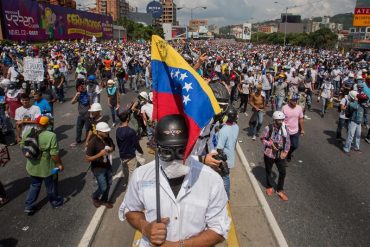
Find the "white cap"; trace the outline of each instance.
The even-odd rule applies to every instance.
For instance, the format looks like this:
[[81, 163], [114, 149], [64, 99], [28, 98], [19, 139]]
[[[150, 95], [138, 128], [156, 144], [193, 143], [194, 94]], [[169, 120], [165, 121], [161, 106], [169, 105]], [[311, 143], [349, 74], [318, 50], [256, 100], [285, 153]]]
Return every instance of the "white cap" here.
[[99, 122], [96, 126], [96, 131], [105, 132], [110, 132], [111, 130], [111, 129], [107, 123], [103, 122]]
[[107, 82], [107, 85], [113, 85], [114, 83], [115, 82], [111, 79], [110, 78]]
[[95, 112], [102, 111], [102, 108], [100, 103], [93, 103], [88, 111], [91, 112]]
[[354, 74], [353, 73], [349, 73], [349, 77], [354, 78]]
[[355, 99], [357, 96], [358, 92], [355, 90], [353, 90], [349, 92], [349, 97], [353, 99]]
[[283, 112], [279, 111], [275, 111], [273, 114], [273, 119], [276, 120], [284, 120], [285, 118], [285, 114]]
[[143, 91], [139, 93], [140, 96], [146, 100], [148, 100], [148, 96], [147, 92]]
[[363, 79], [362, 75], [357, 75], [357, 78], [355, 79]]

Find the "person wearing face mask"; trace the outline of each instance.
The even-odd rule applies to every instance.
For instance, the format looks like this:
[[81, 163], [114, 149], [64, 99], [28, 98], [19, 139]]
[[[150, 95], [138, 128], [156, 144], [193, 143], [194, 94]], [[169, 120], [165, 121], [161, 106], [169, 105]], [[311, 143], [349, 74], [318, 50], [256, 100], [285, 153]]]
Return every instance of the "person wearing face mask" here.
[[237, 110], [232, 107], [229, 107], [226, 112], [227, 119], [225, 123], [217, 134], [217, 148], [216, 146], [217, 153], [221, 154], [224, 153], [227, 159], [226, 162], [228, 169], [226, 169], [223, 167], [217, 167], [219, 168], [215, 171], [219, 171], [220, 175], [221, 175], [224, 182], [224, 186], [229, 199], [230, 197], [230, 179], [229, 170], [235, 166], [235, 149], [238, 135], [239, 131], [239, 127], [237, 124], [238, 115]]
[[111, 130], [108, 124], [104, 122], [99, 122], [96, 126], [96, 130], [97, 134], [93, 136], [87, 147], [86, 154], [86, 161], [90, 163], [92, 172], [96, 180], [98, 186], [96, 191], [92, 195], [92, 199], [94, 206], [98, 208], [102, 205], [109, 209], [113, 208], [113, 204], [108, 201], [109, 192], [112, 181], [112, 157], [111, 153], [115, 150], [115, 146], [112, 139], [109, 137], [109, 133]]
[[10, 82], [6, 90], [5, 99], [6, 107], [6, 111], [10, 118], [13, 119], [15, 118], [15, 113], [16, 109], [22, 106], [21, 99], [21, 90], [17, 89], [15, 83]]
[[119, 210], [119, 217], [122, 222], [126, 218], [131, 226], [143, 234], [139, 246], [213, 246], [227, 238], [228, 231], [230, 227], [230, 219], [227, 214], [227, 197], [221, 177], [209, 167], [202, 164], [191, 156], [183, 162], [184, 154], [188, 138], [188, 130], [185, 119], [182, 115], [175, 114], [163, 117], [159, 120], [156, 129], [160, 172], [159, 176], [160, 190], [161, 219], [160, 223], [156, 223], [156, 193], [155, 160], [136, 169], [132, 175], [126, 194]]
[[284, 101], [286, 97], [287, 86], [288, 86], [286, 82], [285, 81], [285, 76], [282, 72], [278, 77], [276, 81], [274, 82], [272, 92], [272, 97], [274, 98], [275, 102], [275, 106], [277, 111], [280, 111], [283, 105]]
[[64, 75], [60, 72], [59, 67], [59, 65], [54, 65], [54, 67], [53, 80], [56, 91], [57, 96], [60, 103], [64, 103], [64, 87], [65, 79]]
[[136, 151], [143, 155], [143, 151], [140, 145], [138, 136], [134, 129], [128, 126], [131, 118], [131, 110], [123, 112], [119, 114], [119, 118], [121, 122], [116, 131], [116, 141], [119, 151], [124, 176], [127, 177], [127, 183], [132, 173], [136, 167], [138, 162], [136, 158]]
[[273, 193], [273, 179], [271, 175], [273, 165], [276, 164], [279, 174], [278, 182], [276, 191], [278, 195], [283, 201], [287, 201], [289, 199], [283, 191], [286, 172], [285, 159], [289, 151], [290, 147], [290, 141], [289, 134], [284, 123], [285, 115], [282, 111], [275, 111], [273, 114], [273, 124], [266, 126], [262, 134], [261, 139], [264, 146], [264, 159], [266, 175], [266, 180], [267, 184], [266, 193], [270, 197]]
[[256, 141], [256, 135], [258, 135], [263, 122], [263, 118], [265, 113], [265, 107], [266, 101], [264, 96], [262, 93], [262, 85], [258, 84], [256, 88], [256, 92], [252, 94], [251, 94], [250, 98], [249, 103], [252, 107], [253, 114], [251, 117], [250, 121], [252, 136], [252, 140]]

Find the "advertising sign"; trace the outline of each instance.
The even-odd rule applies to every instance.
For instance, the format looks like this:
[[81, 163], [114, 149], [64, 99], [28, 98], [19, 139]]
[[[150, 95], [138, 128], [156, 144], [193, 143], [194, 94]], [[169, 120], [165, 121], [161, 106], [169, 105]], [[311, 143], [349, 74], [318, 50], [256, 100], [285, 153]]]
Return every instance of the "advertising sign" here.
[[163, 31], [165, 40], [167, 41], [172, 40], [172, 24], [170, 23], [163, 23], [162, 26]]
[[43, 81], [44, 79], [44, 71], [43, 60], [42, 58], [38, 58], [26, 57], [23, 60], [23, 71], [24, 79], [27, 81]]
[[370, 0], [357, 0], [355, 9], [354, 11], [353, 26], [358, 27], [365, 26], [363, 27], [370, 26]]
[[187, 27], [183, 26], [173, 26], [172, 29], [172, 39], [186, 39], [187, 37]]
[[251, 40], [252, 26], [252, 24], [250, 23], [243, 23], [243, 28], [242, 39], [245, 40]]
[[91, 39], [94, 35], [96, 38], [111, 39], [113, 35], [113, 22], [112, 17], [87, 12], [79, 11], [70, 8], [66, 8], [54, 5], [47, 4], [29, 0], [0, 0], [3, 12], [2, 19], [2, 23], [4, 27], [4, 38], [11, 40], [19, 40], [36, 41], [78, 39], [86, 38]]
[[153, 1], [148, 4], [146, 9], [147, 13], [152, 15], [153, 18], [160, 18], [162, 16], [163, 12], [163, 8], [161, 3], [156, 1]]

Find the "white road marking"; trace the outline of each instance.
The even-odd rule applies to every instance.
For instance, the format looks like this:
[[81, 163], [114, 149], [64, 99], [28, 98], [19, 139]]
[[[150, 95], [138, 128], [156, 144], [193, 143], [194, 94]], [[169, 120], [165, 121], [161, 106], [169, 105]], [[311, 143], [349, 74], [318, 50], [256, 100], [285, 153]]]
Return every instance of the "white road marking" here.
[[280, 247], [288, 247], [288, 245], [284, 236], [275, 218], [259, 185], [252, 171], [251, 167], [248, 162], [238, 142], [236, 146], [237, 152], [246, 171], [249, 177], [255, 192], [265, 214], [274, 235]]

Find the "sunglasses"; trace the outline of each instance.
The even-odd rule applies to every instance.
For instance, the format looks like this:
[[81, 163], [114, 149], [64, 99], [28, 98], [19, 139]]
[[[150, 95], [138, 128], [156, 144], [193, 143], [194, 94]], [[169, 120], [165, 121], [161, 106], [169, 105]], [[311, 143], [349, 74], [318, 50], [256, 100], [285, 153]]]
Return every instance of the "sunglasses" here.
[[158, 154], [159, 158], [163, 161], [168, 162], [172, 161], [176, 159], [179, 160], [183, 160], [184, 158], [185, 151], [185, 147], [170, 148], [166, 147], [159, 147], [158, 150]]

